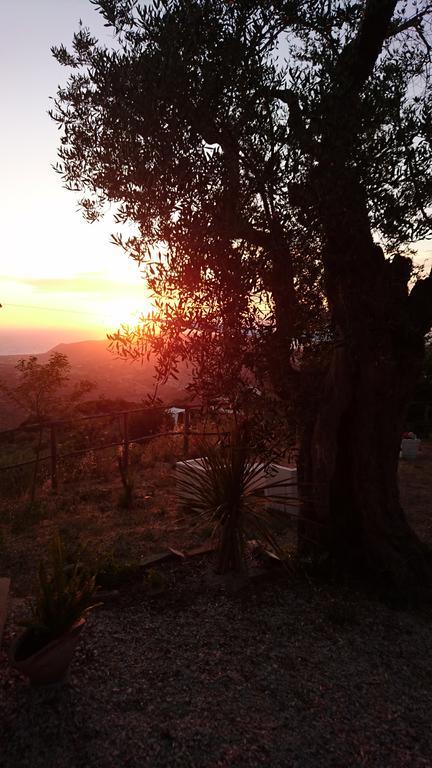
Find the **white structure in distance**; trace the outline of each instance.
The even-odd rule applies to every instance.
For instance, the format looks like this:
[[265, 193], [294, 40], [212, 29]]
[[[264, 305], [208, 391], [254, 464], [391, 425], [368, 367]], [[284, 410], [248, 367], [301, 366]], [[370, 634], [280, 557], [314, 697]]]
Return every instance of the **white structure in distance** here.
[[177, 428], [179, 422], [179, 418], [182, 414], [184, 418], [185, 408], [172, 407], [167, 409], [167, 413], [171, 416], [174, 422], [174, 428]]

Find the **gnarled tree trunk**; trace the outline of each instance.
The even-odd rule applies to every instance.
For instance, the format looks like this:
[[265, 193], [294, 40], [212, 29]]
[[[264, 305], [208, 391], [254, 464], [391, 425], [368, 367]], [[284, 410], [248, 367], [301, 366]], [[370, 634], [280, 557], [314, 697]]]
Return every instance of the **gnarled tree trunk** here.
[[430, 583], [428, 564], [422, 546], [408, 524], [400, 504], [398, 486], [398, 459], [405, 414], [421, 371], [424, 353], [424, 337], [432, 322], [432, 277], [418, 281], [410, 294], [408, 288], [412, 262], [404, 257], [386, 260], [380, 248], [373, 243], [365, 206], [358, 183], [346, 170], [339, 177], [344, 207], [339, 196], [332, 198], [326, 175], [322, 186], [328, 190], [322, 210], [326, 243], [326, 262], [327, 291], [337, 334], [337, 339], [323, 384], [316, 412], [307, 432], [302, 450], [300, 472], [306, 502], [299, 530], [301, 548], [330, 554], [342, 567], [381, 576], [412, 594]]
[[343, 51], [329, 92], [323, 100], [320, 154], [313, 173], [324, 242], [323, 258], [328, 299], [338, 339], [325, 378], [316, 413], [305, 435], [301, 453], [300, 474], [305, 500], [299, 531], [300, 548], [317, 553], [327, 552], [343, 567], [385, 578], [407, 592], [418, 592], [430, 582], [429, 566], [420, 543], [408, 524], [399, 501], [397, 468], [404, 416], [421, 369], [424, 351], [424, 336], [432, 323], [432, 277], [418, 281], [409, 295], [408, 286], [412, 266], [409, 259], [398, 257], [389, 262], [373, 241], [364, 192], [351, 157], [356, 132], [360, 93], [372, 72], [391, 21], [395, 3], [390, 0], [367, 0], [362, 24], [356, 39]]
[[357, 360], [343, 344], [335, 350], [326, 375], [325, 384], [314, 422], [305, 437], [300, 470], [306, 502], [299, 528], [299, 543], [302, 551], [316, 554], [328, 553], [341, 569], [375, 576], [413, 594], [424, 586], [429, 578], [429, 569], [421, 544], [409, 526], [399, 501], [398, 480], [398, 461], [404, 413], [419, 371], [421, 356], [418, 349], [402, 361], [383, 359], [372, 344]]

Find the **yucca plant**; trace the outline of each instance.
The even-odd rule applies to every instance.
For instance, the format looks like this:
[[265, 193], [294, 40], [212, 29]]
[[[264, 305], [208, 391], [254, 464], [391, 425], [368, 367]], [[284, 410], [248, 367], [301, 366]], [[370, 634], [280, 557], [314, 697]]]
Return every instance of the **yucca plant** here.
[[95, 590], [95, 577], [87, 574], [82, 567], [78, 560], [74, 565], [68, 565], [66, 561], [64, 546], [59, 533], [52, 540], [50, 551], [50, 560], [48, 568], [43, 561], [39, 564], [38, 575], [37, 594], [35, 599], [29, 602], [31, 618], [21, 624], [29, 630], [32, 646], [40, 648], [67, 632], [77, 621], [85, 616], [92, 608], [97, 607], [92, 602]]
[[218, 572], [222, 574], [232, 571], [238, 572], [245, 569], [245, 545], [249, 537], [259, 539], [278, 554], [279, 548], [272, 532], [272, 524], [275, 513], [269, 508], [269, 497], [264, 498], [264, 492], [270, 490], [274, 499], [280, 501], [276, 491], [287, 484], [272, 480], [272, 462], [256, 463], [253, 459], [253, 454], [243, 433], [236, 432], [230, 446], [207, 447], [197, 467], [186, 464], [178, 465], [178, 488], [183, 498], [183, 504], [197, 520], [211, 526], [213, 536], [218, 540]]

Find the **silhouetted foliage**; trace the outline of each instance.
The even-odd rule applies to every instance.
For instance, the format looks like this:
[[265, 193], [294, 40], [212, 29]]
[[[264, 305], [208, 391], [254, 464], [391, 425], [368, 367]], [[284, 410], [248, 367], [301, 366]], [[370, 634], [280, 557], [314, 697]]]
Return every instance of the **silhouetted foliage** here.
[[43, 423], [52, 421], [72, 412], [84, 396], [94, 389], [94, 384], [86, 380], [80, 381], [72, 387], [67, 387], [71, 367], [67, 356], [58, 352], [53, 352], [47, 363], [39, 363], [37, 356], [32, 356], [19, 360], [15, 367], [17, 374], [17, 381], [14, 387], [0, 381], [0, 390], [12, 401], [28, 414], [23, 425], [34, 424], [38, 434], [37, 443], [35, 447], [36, 459], [34, 466], [30, 491], [30, 501], [32, 505], [35, 500], [37, 478], [43, 435]]
[[95, 4], [116, 36], [112, 50], [100, 45], [84, 27], [75, 35], [71, 53], [62, 46], [53, 51], [59, 62], [74, 69], [65, 87], [60, 89], [52, 115], [62, 130], [59, 170], [67, 186], [83, 193], [82, 208], [90, 221], [101, 215], [109, 202], [117, 205], [117, 221], [136, 225], [136, 236], [112, 238], [147, 270], [148, 284], [157, 296], [157, 316], [138, 329], [114, 335], [112, 344], [132, 357], [156, 351], [160, 378], [176, 372], [176, 360], [191, 357], [202, 390], [240, 397], [259, 381], [285, 402], [305, 390], [311, 399], [304, 410], [300, 478], [315, 488], [315, 498], [305, 505], [305, 520], [315, 519], [318, 525], [299, 527], [302, 543], [313, 541], [316, 554], [325, 551], [346, 567], [370, 570], [409, 589], [426, 580], [421, 548], [407, 525], [397, 497], [397, 457], [404, 416], [422, 366], [425, 334], [432, 324], [432, 278], [418, 279], [411, 289], [412, 263], [408, 253], [412, 243], [431, 234], [432, 154], [430, 69], [432, 5], [424, 0], [413, 7], [397, 0], [265, 2], [206, 0], [162, 0], [148, 6], [117, 0], [101, 0]]
[[58, 418], [66, 409], [75, 406], [83, 397], [94, 389], [94, 385], [88, 381], [81, 381], [67, 391], [66, 387], [69, 380], [70, 366], [68, 358], [60, 352], [53, 352], [47, 363], [40, 363], [35, 355], [18, 361], [15, 367], [18, 375], [18, 381], [14, 386], [10, 386], [0, 381], [0, 390], [28, 414], [26, 423], [38, 423]]
[[67, 410], [75, 407], [84, 396], [94, 389], [94, 385], [86, 380], [82, 380], [71, 388], [66, 389], [71, 367], [67, 356], [58, 352], [53, 352], [47, 363], [39, 363], [37, 356], [32, 356], [19, 360], [15, 367], [17, 374], [17, 382], [13, 387], [0, 381], [0, 390], [21, 408], [29, 414], [25, 423], [38, 423], [55, 419]]

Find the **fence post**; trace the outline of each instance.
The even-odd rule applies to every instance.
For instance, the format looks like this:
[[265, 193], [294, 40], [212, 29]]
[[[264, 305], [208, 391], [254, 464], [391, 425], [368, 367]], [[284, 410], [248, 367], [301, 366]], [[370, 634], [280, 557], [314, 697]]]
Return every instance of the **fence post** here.
[[55, 425], [51, 423], [50, 428], [50, 441], [51, 449], [50, 453], [51, 459], [51, 489], [54, 494], [57, 493], [58, 487], [57, 462], [57, 439]]
[[129, 442], [128, 415], [128, 411], [123, 414], [123, 452], [122, 461], [124, 473], [126, 478], [128, 477], [129, 457]]
[[189, 448], [190, 426], [190, 410], [186, 407], [184, 415], [184, 420], [183, 443], [183, 450], [184, 458], [187, 458], [189, 453]]

